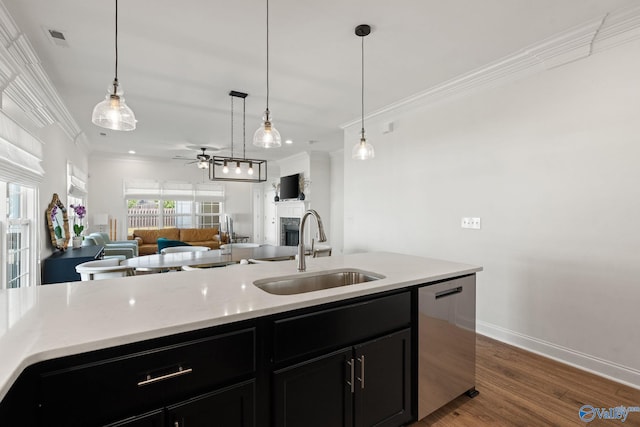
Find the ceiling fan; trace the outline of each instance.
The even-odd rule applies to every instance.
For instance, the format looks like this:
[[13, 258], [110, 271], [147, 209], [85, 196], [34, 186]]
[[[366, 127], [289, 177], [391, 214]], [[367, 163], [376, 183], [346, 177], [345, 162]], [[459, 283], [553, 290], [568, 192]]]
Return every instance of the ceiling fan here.
[[198, 168], [203, 169], [208, 169], [209, 165], [209, 161], [211, 158], [210, 154], [206, 154], [207, 147], [201, 147], [200, 149], [202, 152], [196, 155], [195, 159], [187, 157], [181, 156], [176, 156], [172, 159], [179, 160], [190, 160], [184, 164], [192, 164], [197, 163]]

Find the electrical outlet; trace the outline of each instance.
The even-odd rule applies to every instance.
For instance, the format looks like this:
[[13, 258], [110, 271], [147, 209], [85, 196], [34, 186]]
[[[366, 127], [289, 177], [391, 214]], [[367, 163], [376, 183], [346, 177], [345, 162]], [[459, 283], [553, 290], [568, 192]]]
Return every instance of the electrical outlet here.
[[461, 226], [462, 228], [475, 229], [481, 229], [481, 218], [475, 217], [463, 217], [461, 220]]
[[474, 229], [481, 229], [481, 218], [477, 217], [473, 217], [475, 218], [471, 218], [471, 228]]

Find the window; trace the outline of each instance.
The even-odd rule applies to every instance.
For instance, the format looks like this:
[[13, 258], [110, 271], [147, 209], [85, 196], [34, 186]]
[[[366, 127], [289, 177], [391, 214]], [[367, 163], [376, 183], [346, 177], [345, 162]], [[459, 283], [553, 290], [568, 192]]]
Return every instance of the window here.
[[181, 182], [127, 181], [125, 185], [124, 193], [128, 208], [127, 219], [129, 236], [136, 229], [150, 229], [175, 227], [182, 228], [207, 228], [219, 226], [223, 211], [224, 187], [219, 184], [194, 184]]
[[143, 200], [127, 199], [128, 212], [127, 216], [128, 226], [128, 234], [131, 235], [134, 229], [146, 229], [169, 228], [173, 227], [182, 228], [202, 228], [219, 227], [222, 208], [222, 202], [177, 201], [173, 200]]
[[70, 207], [79, 205], [86, 206], [86, 198], [87, 194], [86, 187], [86, 174], [71, 163], [67, 163], [67, 186], [68, 190], [67, 195], [67, 213], [70, 227], [70, 231], [73, 235], [72, 229], [74, 224], [81, 222], [75, 219], [75, 211]]
[[44, 171], [41, 165], [43, 154], [43, 143], [0, 110], [0, 289], [20, 287], [35, 285], [38, 281], [37, 264], [40, 252], [37, 246], [38, 238], [44, 216], [39, 211], [37, 195], [39, 183], [44, 179]]
[[4, 251], [7, 256], [3, 256], [5, 273], [2, 282], [2, 288], [15, 288], [29, 286], [35, 283], [35, 264], [34, 260], [35, 254], [33, 247], [35, 240], [33, 233], [34, 226], [31, 218], [35, 218], [35, 192], [33, 188], [11, 183], [0, 183], [7, 200], [5, 213], [6, 223], [4, 233], [5, 237]]

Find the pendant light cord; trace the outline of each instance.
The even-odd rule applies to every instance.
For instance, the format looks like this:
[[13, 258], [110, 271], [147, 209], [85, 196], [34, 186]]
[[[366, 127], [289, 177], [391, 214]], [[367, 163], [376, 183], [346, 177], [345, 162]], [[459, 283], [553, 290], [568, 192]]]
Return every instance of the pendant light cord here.
[[246, 159], [246, 98], [243, 98], [243, 158]]
[[234, 128], [234, 98], [235, 97], [231, 96], [231, 158], [235, 157], [234, 156]]
[[361, 132], [363, 138], [365, 131], [364, 128], [364, 35], [361, 38], [361, 108], [362, 116], [361, 123], [362, 127]]
[[[266, 109], [269, 113], [269, 94], [270, 90], [269, 85], [269, 0], [266, 0], [266, 71], [267, 79], [266, 86], [267, 90], [266, 99]], [[268, 121], [268, 116], [267, 119]]]
[[[115, 4], [116, 8], [115, 13], [115, 76], [114, 80], [117, 84], [118, 78], [118, 0], [115, 0]], [[114, 86], [114, 96], [116, 93], [116, 89]]]

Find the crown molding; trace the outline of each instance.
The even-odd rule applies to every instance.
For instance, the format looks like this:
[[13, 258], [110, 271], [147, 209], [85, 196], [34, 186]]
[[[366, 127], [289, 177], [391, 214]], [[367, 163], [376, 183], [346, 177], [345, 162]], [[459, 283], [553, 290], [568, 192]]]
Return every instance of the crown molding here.
[[[434, 104], [446, 100], [460, 98], [478, 91], [500, 86], [519, 79], [561, 66], [640, 38], [640, 5], [607, 14], [557, 34], [536, 44], [472, 71], [405, 98], [365, 115], [365, 120], [391, 113], [399, 113], [416, 108]], [[358, 118], [339, 126], [343, 130], [355, 125], [360, 126], [361, 118]]]
[[593, 48], [593, 53], [604, 51], [620, 45], [640, 38], [640, 5], [636, 7], [620, 10], [605, 17], [605, 21], [596, 38]]
[[75, 143], [83, 142], [88, 147], [88, 140], [69, 112], [42, 66], [35, 51], [26, 36], [22, 34], [7, 10], [2, 1], [0, 3], [0, 90], [14, 102], [37, 127], [42, 127], [57, 123], [66, 135]]

